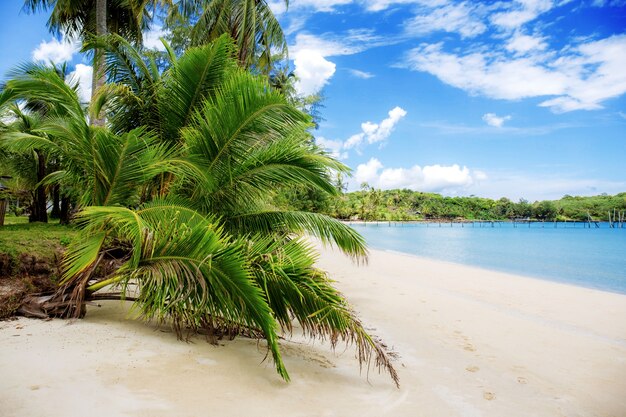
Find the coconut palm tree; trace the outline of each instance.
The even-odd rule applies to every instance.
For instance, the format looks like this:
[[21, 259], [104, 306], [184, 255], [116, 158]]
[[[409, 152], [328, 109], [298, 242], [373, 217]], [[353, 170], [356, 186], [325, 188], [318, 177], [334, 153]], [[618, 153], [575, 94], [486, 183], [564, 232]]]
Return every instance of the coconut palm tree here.
[[[216, 39], [226, 33], [233, 38], [237, 46], [237, 61], [245, 68], [253, 68], [265, 74], [269, 74], [275, 56], [286, 57], [287, 47], [283, 31], [266, 0], [181, 0], [171, 3], [167, 22], [187, 22], [191, 20], [195, 22], [190, 32], [190, 45], [196, 46], [208, 43]], [[289, 0], [284, 0], [285, 6], [289, 4]]]
[[[27, 151], [29, 152], [14, 153], [9, 161], [12, 166], [12, 171], [19, 172], [18, 176], [26, 181], [26, 183], [31, 191], [31, 202], [29, 210], [29, 222], [48, 222], [47, 209], [47, 196], [46, 187], [40, 183], [46, 175], [46, 154], [42, 149], [34, 148]], [[31, 113], [23, 110], [15, 103], [9, 103], [6, 109], [5, 117], [12, 119], [12, 122], [2, 128], [0, 135], [12, 132], [18, 132], [29, 133], [36, 131], [41, 122], [42, 118], [40, 114], [36, 112]]]
[[[30, 306], [45, 314], [78, 317], [84, 314], [84, 301], [103, 297], [133, 300], [146, 318], [171, 323], [180, 337], [184, 330], [200, 329], [213, 336], [244, 334], [265, 339], [279, 374], [288, 380], [278, 344], [277, 330], [291, 331], [295, 319], [308, 336], [329, 339], [333, 346], [342, 341], [356, 343], [360, 364], [372, 361], [389, 372], [396, 384], [398, 379], [385, 346], [367, 333], [345, 299], [333, 287], [327, 275], [315, 267], [316, 252], [303, 236], [312, 234], [326, 244], [333, 244], [357, 260], [366, 260], [364, 240], [351, 228], [328, 217], [314, 213], [279, 210], [272, 205], [273, 190], [279, 185], [313, 187], [327, 193], [336, 193], [329, 170], [343, 171], [347, 168], [314, 146], [307, 131], [311, 124], [308, 116], [296, 109], [262, 77], [255, 76], [237, 66], [232, 40], [223, 36], [212, 44], [189, 50], [156, 80], [148, 97], [133, 93], [133, 85], [111, 84], [97, 104], [112, 112], [111, 121], [120, 121], [119, 132], [87, 125], [75, 92], [58, 77], [41, 69], [7, 82], [7, 90], [20, 97], [46, 96], [57, 112], [34, 134], [13, 134], [3, 140], [11, 149], [44, 148], [64, 154], [65, 171], [49, 176], [48, 181], [79, 179], [84, 183], [78, 222], [84, 228], [80, 238], [70, 246], [65, 258], [62, 285], [53, 297], [30, 299]], [[95, 273], [112, 250], [121, 254], [118, 268], [103, 277]], [[133, 80], [142, 64], [137, 61], [118, 74], [121, 79]], [[123, 123], [139, 123], [133, 119], [118, 117], [117, 112], [137, 114], [142, 125], [125, 131]], [[129, 53], [108, 54], [109, 58], [130, 57]], [[142, 106], [156, 113], [149, 118]], [[58, 144], [48, 140], [47, 136], [59, 138]], [[105, 295], [97, 291], [108, 287]]]
[[[156, 0], [24, 0], [24, 10], [28, 12], [52, 10], [47, 25], [52, 33], [67, 35], [85, 40], [94, 36], [103, 36], [109, 33], [116, 33], [134, 41], [141, 41], [142, 31], [146, 29], [150, 19], [149, 10], [156, 5]], [[99, 52], [94, 50], [93, 61], [92, 96], [106, 83], [104, 65]], [[93, 119], [93, 123], [100, 126], [104, 125], [104, 119]]]

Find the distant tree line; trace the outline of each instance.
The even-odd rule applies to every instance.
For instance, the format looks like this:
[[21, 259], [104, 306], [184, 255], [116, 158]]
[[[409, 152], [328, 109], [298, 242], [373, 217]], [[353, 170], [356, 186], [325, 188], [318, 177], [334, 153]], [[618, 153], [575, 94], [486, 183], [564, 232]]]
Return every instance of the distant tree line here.
[[[284, 190], [276, 196], [280, 205], [291, 206], [298, 210], [307, 210], [319, 212], [344, 220], [387, 221], [431, 220], [435, 219], [498, 220], [526, 219], [547, 220], [588, 220], [588, 215], [595, 220], [607, 220], [609, 211], [626, 209], [626, 192], [611, 196], [604, 194], [590, 197], [566, 196], [558, 200], [547, 200], [530, 202], [522, 198], [516, 202], [504, 197], [497, 200], [475, 196], [459, 197], [447, 197], [439, 194], [422, 192], [407, 189], [379, 190], [363, 184], [360, 191], [345, 193], [341, 192], [335, 196], [330, 196], [307, 189], [294, 189]], [[339, 184], [340, 192], [343, 185]]]

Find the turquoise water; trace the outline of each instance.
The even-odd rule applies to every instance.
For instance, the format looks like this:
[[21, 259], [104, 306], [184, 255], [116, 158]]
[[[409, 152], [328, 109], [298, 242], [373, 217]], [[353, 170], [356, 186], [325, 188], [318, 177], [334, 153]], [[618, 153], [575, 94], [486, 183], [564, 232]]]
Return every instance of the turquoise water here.
[[587, 287], [626, 294], [626, 229], [612, 229], [605, 223], [600, 223], [600, 228], [585, 228], [580, 222], [576, 227], [559, 225], [555, 228], [553, 224], [513, 225], [509, 223], [491, 225], [451, 224], [388, 225], [378, 224], [350, 224], [364, 236], [371, 248], [397, 251], [415, 255], [512, 273]]

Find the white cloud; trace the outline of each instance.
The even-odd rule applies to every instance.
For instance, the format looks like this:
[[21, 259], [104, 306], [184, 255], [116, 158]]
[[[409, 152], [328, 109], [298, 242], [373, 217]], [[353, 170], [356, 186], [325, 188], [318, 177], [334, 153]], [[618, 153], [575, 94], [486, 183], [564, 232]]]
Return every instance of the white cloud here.
[[508, 51], [520, 54], [524, 54], [528, 53], [532, 51], [540, 51], [546, 49], [547, 45], [543, 37], [535, 37], [523, 34], [518, 32], [514, 36], [510, 38], [505, 47]]
[[410, 68], [431, 73], [447, 84], [463, 89], [475, 94], [482, 94], [492, 98], [505, 99], [517, 99], [537, 96], [562, 94], [568, 81], [566, 75], [545, 68], [529, 58], [521, 58], [509, 59], [505, 56], [483, 52], [476, 52], [462, 56], [451, 53], [444, 52], [441, 44], [424, 44], [412, 50], [408, 57]]
[[150, 30], [143, 33], [143, 44], [145, 48], [150, 49], [161, 51], [166, 51], [165, 47], [159, 38], [166, 36], [166, 32], [159, 26], [155, 26]]
[[395, 126], [407, 113], [400, 107], [397, 106], [388, 112], [388, 117], [378, 124], [367, 121], [361, 124], [361, 132], [353, 135], [344, 142], [337, 140], [330, 140], [323, 137], [317, 137], [316, 141], [318, 145], [325, 149], [338, 159], [348, 159], [348, 150], [358, 146], [365, 142], [371, 144], [384, 141], [390, 136]]
[[474, 16], [479, 7], [474, 3], [463, 2], [456, 4], [449, 3], [434, 9], [430, 9], [416, 15], [405, 23], [405, 30], [408, 34], [415, 35], [423, 35], [434, 32], [441, 31], [458, 33], [464, 38], [476, 36], [486, 31], [487, 27], [482, 22], [480, 18]]
[[80, 45], [78, 42], [62, 38], [61, 40], [53, 39], [48, 42], [42, 41], [36, 49], [32, 53], [32, 58], [37, 61], [52, 62], [56, 64], [71, 61], [74, 54], [80, 50]]
[[360, 145], [365, 140], [370, 144], [386, 140], [391, 134], [395, 126], [407, 113], [405, 110], [397, 106], [388, 112], [388, 117], [378, 124], [367, 121], [361, 124], [362, 131], [359, 133], [351, 136], [344, 144], [345, 149], [350, 149]]
[[66, 78], [66, 82], [71, 85], [75, 85], [78, 84], [78, 94], [79, 98], [82, 103], [87, 103], [91, 100], [92, 85], [93, 67], [82, 64], [77, 64], [74, 71], [68, 74]]
[[324, 56], [332, 56], [351, 55], [362, 51], [366, 49], [379, 44], [382, 39], [378, 36], [374, 35], [373, 31], [368, 29], [350, 29], [342, 35], [335, 35], [327, 34], [319, 36], [305, 33], [301, 33], [297, 34], [295, 44], [288, 47], [291, 54], [297, 54], [304, 50], [313, 50], [318, 52]]
[[289, 46], [290, 54], [294, 61], [294, 72], [297, 77], [296, 86], [298, 93], [308, 95], [317, 93], [329, 82], [336, 70], [336, 65], [326, 58], [334, 56], [350, 55], [360, 52], [369, 47], [375, 46], [382, 39], [373, 35], [371, 30], [361, 30], [355, 29], [347, 32], [342, 37], [329, 35], [317, 36], [302, 33], [298, 34], [294, 45]]
[[382, 11], [388, 9], [391, 5], [408, 4], [418, 4], [418, 5], [434, 7], [443, 5], [449, 2], [446, 0], [360, 0], [360, 1], [366, 9], [368, 11], [373, 12], [377, 12]]
[[[300, 9], [311, 9], [317, 12], [334, 12], [337, 6], [341, 6], [353, 3], [354, 0], [293, 0], [289, 2], [289, 10]], [[275, 14], [283, 14], [286, 10], [284, 0], [273, 0], [269, 2], [270, 7]]]
[[317, 145], [326, 150], [336, 159], [347, 159], [348, 155], [347, 152], [342, 152], [343, 146], [343, 142], [340, 141], [330, 140], [320, 136], [315, 138]]
[[294, 72], [297, 77], [295, 87], [299, 94], [306, 95], [314, 94], [320, 91], [329, 81], [336, 71], [336, 64], [327, 60], [318, 52], [313, 50], [302, 50], [294, 55]]
[[461, 167], [456, 164], [449, 166], [435, 165], [423, 166], [415, 165], [409, 168], [385, 168], [377, 158], [371, 158], [367, 163], [358, 165], [353, 178], [353, 187], [365, 182], [374, 188], [385, 189], [406, 188], [414, 190], [452, 194], [456, 193], [476, 183], [487, 179], [486, 174], [480, 171], [473, 171], [466, 167]]
[[270, 9], [275, 16], [280, 17], [287, 11], [287, 8], [284, 0], [268, 0], [267, 3]]
[[352, 75], [358, 78], [366, 79], [373, 78], [374, 76], [374, 74], [367, 72], [359, 70], [353, 69], [351, 69], [349, 70]]
[[518, 28], [528, 22], [532, 21], [541, 14], [547, 12], [555, 6], [555, 2], [551, 0], [516, 0], [513, 5], [514, 6], [512, 10], [508, 10], [493, 14], [491, 17], [491, 22], [495, 25], [503, 29], [509, 30]]
[[511, 119], [510, 115], [499, 117], [494, 113], [487, 113], [483, 115], [482, 119], [490, 126], [499, 128], [503, 126], [505, 121], [507, 121]]
[[407, 56], [408, 66], [412, 69], [431, 73], [445, 83], [472, 93], [498, 99], [514, 100], [531, 97], [554, 96], [539, 104], [556, 112], [564, 112], [583, 109], [589, 110], [601, 108], [604, 100], [622, 95], [626, 90], [626, 35], [615, 35], [609, 38], [595, 41], [590, 41], [549, 54], [533, 54], [529, 56], [508, 56], [501, 51], [489, 52], [474, 52], [466, 55], [444, 52], [442, 44], [423, 44], [409, 52]]

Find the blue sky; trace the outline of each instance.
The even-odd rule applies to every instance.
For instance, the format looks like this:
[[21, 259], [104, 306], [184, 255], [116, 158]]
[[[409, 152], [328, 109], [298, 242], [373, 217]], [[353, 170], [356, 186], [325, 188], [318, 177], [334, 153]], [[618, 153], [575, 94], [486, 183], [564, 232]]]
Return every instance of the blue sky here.
[[[298, 89], [304, 94], [321, 92], [324, 96], [321, 127], [315, 132], [316, 140], [353, 169], [350, 189], [358, 189], [362, 181], [378, 188], [409, 188], [452, 195], [475, 195], [496, 198], [556, 199], [564, 195], [591, 195], [626, 191], [626, 1], [565, 1], [533, 0], [498, 2], [465, 2], [438, 0], [291, 0], [289, 10], [285, 11], [281, 1], [270, 1], [288, 36], [292, 65], [299, 78]], [[70, 59], [75, 80], [88, 80], [91, 69], [76, 52], [76, 46], [54, 41], [44, 26], [48, 16], [20, 14], [21, 0], [6, 0], [0, 6], [1, 26], [0, 70], [2, 74], [21, 61], [36, 59]]]

